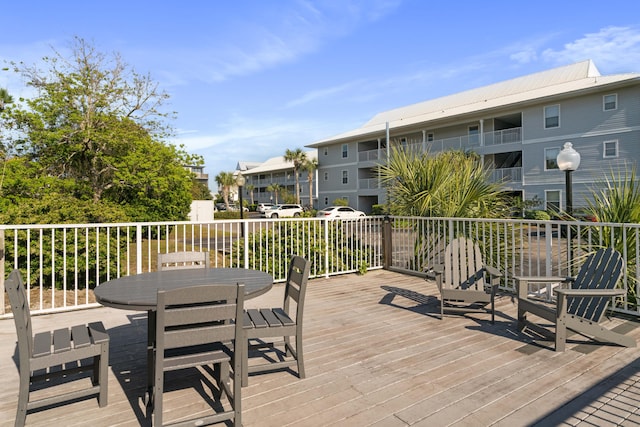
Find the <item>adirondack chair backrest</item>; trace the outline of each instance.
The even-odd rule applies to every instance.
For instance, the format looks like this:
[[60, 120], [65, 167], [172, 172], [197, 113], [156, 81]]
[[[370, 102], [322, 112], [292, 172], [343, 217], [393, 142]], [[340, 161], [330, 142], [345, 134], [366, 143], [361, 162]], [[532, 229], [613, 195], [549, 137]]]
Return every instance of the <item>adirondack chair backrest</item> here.
[[[571, 286], [575, 289], [613, 289], [623, 274], [624, 265], [622, 255], [617, 251], [611, 248], [601, 249], [590, 255], [581, 267], [575, 280]], [[609, 297], [601, 298], [568, 298], [567, 313], [599, 323], [611, 298]]]
[[29, 359], [33, 353], [33, 343], [32, 326], [29, 303], [23, 281], [19, 270], [13, 270], [5, 282], [5, 286], [9, 295], [14, 320], [18, 339], [18, 347], [20, 358], [20, 366], [28, 369]]
[[460, 237], [455, 239], [447, 245], [445, 250], [444, 271], [444, 275], [442, 284], [443, 288], [483, 290], [485, 283], [482, 255], [479, 246], [469, 239]]

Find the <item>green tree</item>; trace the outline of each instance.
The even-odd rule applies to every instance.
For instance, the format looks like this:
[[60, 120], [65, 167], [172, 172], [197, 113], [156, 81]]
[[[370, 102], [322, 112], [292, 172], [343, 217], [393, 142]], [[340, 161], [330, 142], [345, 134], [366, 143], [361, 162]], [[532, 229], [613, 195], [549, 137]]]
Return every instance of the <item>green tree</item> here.
[[271, 193], [275, 196], [275, 204], [278, 204], [278, 196], [281, 191], [282, 191], [282, 187], [278, 184], [277, 183], [273, 183], [268, 186], [267, 186], [266, 190]]
[[297, 204], [300, 204], [300, 196], [299, 173], [300, 169], [307, 159], [306, 153], [302, 151], [302, 149], [298, 148], [294, 150], [287, 149], [284, 156], [285, 161], [293, 162], [293, 170], [295, 181], [295, 200]]
[[219, 187], [224, 203], [228, 211], [229, 209], [229, 197], [231, 189], [236, 183], [235, 178], [232, 172], [221, 172], [214, 178]]
[[318, 163], [317, 158], [307, 158], [302, 165], [301, 169], [307, 172], [307, 176], [309, 188], [309, 206], [312, 210], [313, 206], [313, 183], [315, 172], [318, 167]]
[[383, 185], [387, 188], [391, 214], [414, 216], [488, 218], [505, 217], [508, 213], [506, 197], [500, 184], [490, 182], [488, 169], [483, 168], [478, 155], [456, 151], [441, 152], [435, 155], [410, 149], [392, 148], [388, 163], [378, 167]]
[[96, 206], [114, 206], [126, 215], [126, 220], [178, 220], [186, 218], [191, 200], [191, 175], [181, 165], [193, 163], [195, 156], [189, 156], [184, 150], [162, 142], [171, 132], [165, 121], [169, 115], [159, 110], [168, 96], [147, 76], [143, 76], [128, 68], [118, 55], [107, 57], [80, 38], [76, 38], [70, 58], [65, 58], [57, 52], [51, 58], [43, 58], [46, 68], [13, 63], [14, 71], [19, 72], [38, 94], [23, 105], [6, 107], [4, 112], [5, 122], [12, 130], [9, 141], [12, 152], [39, 165], [28, 170], [37, 172], [39, 177], [49, 177], [73, 181], [71, 196], [82, 202], [89, 200]]
[[245, 187], [250, 196], [250, 204], [253, 205], [254, 205], [254, 194], [255, 186], [252, 184], [247, 184]]
[[13, 102], [13, 98], [5, 88], [0, 88], [0, 112], [4, 110], [5, 106], [5, 105], [9, 104]]

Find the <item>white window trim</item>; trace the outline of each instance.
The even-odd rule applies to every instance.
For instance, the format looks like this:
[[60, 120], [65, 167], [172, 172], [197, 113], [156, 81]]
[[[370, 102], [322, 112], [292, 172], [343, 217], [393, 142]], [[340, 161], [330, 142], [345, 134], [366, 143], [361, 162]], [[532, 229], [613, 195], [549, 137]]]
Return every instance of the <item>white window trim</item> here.
[[544, 192], [545, 196], [544, 205], [545, 210], [549, 210], [549, 199], [548, 194], [551, 193], [558, 193], [558, 208], [559, 212], [562, 208], [563, 204], [563, 192], [560, 190], [545, 190]]
[[348, 158], [349, 151], [348, 148], [348, 144], [342, 144], [341, 149], [341, 154], [342, 158]]
[[548, 171], [559, 170], [559, 168], [550, 168], [552, 169], [547, 168], [547, 151], [552, 150], [557, 150], [559, 154], [560, 148], [558, 147], [549, 147], [544, 149], [543, 159], [544, 171]]
[[[616, 158], [619, 157], [618, 144], [618, 140], [610, 140], [606, 141], [603, 141], [603, 158], [606, 159]], [[615, 144], [615, 155], [611, 156], [607, 156], [606, 153], [606, 148], [607, 144], [611, 144], [611, 143]]]
[[[547, 105], [543, 107], [543, 125], [544, 129], [557, 129], [561, 127], [561, 108], [560, 104], [553, 104], [551, 105]], [[553, 127], [547, 127], [546, 119], [547, 117], [546, 113], [547, 109], [547, 108], [556, 107], [557, 105], [558, 111], [558, 125]]]
[[[618, 109], [618, 97], [617, 93], [615, 93], [611, 94], [603, 95], [602, 101], [602, 105], [603, 111], [614, 111]], [[615, 98], [615, 108], [610, 109], [606, 109], [606, 97], [608, 97], [609, 96], [614, 96]]]

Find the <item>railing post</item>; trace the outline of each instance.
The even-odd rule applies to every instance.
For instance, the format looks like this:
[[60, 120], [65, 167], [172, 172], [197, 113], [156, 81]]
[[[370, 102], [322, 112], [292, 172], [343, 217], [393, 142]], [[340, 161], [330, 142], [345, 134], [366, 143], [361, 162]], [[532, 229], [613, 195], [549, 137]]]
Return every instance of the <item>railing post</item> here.
[[244, 268], [248, 269], [251, 268], [249, 264], [249, 243], [248, 222], [246, 221], [242, 221], [241, 224], [242, 229], [242, 233], [241, 235], [243, 239], [244, 251]]
[[393, 249], [392, 240], [392, 226], [391, 221], [388, 215], [385, 215], [383, 220], [382, 227], [382, 233], [383, 259], [383, 269], [389, 269], [392, 265], [392, 253], [393, 255], [392, 247]]
[[552, 274], [552, 264], [553, 256], [552, 245], [553, 241], [552, 226], [548, 221], [545, 225], [545, 275], [550, 277]]
[[0, 229], [0, 282], [0, 314], [5, 314], [5, 252], [5, 233], [4, 229]]
[[325, 278], [329, 278], [329, 259], [330, 255], [329, 253], [330, 249], [329, 234], [329, 220], [325, 219], [321, 222], [323, 222], [326, 253], [325, 254]]
[[136, 228], [136, 274], [141, 274], [143, 270], [142, 259], [142, 225], [137, 223]]

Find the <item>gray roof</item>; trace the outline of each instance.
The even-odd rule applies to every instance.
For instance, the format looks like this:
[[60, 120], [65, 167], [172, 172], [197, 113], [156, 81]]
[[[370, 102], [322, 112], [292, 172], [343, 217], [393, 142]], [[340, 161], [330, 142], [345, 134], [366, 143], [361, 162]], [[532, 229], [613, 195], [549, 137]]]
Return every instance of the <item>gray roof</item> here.
[[317, 147], [343, 141], [358, 139], [363, 137], [384, 135], [387, 121], [390, 129], [394, 129], [450, 119], [457, 116], [523, 103], [530, 102], [559, 95], [600, 88], [622, 82], [640, 79], [640, 73], [635, 73], [601, 76], [592, 60], [581, 62], [544, 71], [443, 97], [379, 113], [361, 127], [308, 145], [310, 147]]
[[[283, 156], [277, 156], [269, 159], [259, 165], [248, 170], [247, 173], [252, 175], [258, 173], [273, 172], [283, 170], [291, 170], [293, 167], [293, 163], [289, 161], [285, 161]], [[304, 151], [308, 159], [317, 159], [317, 150], [311, 150], [309, 151]]]

